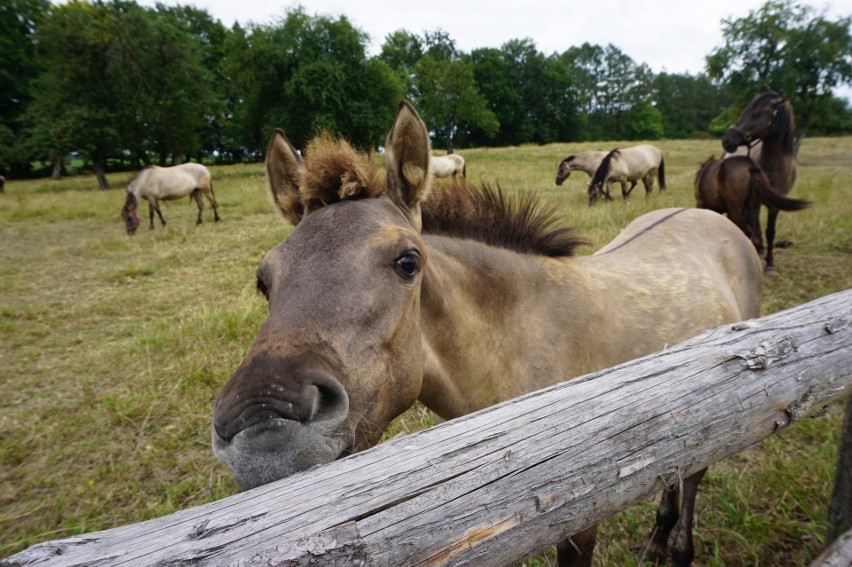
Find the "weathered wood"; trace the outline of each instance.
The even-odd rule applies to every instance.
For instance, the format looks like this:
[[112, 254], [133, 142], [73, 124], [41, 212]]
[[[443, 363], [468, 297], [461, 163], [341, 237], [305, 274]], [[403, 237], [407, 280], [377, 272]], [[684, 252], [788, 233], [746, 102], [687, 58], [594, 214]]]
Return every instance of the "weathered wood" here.
[[826, 541], [827, 547], [841, 534], [852, 530], [852, 395], [847, 400], [845, 414], [838, 451], [838, 461], [832, 498], [829, 509], [829, 520], [830, 526]]
[[852, 529], [836, 539], [824, 552], [811, 563], [810, 567], [848, 567], [852, 566]]
[[357, 565], [507, 565], [611, 515], [690, 474], [743, 449], [852, 392], [852, 289], [777, 314], [742, 324], [725, 325], [654, 355], [567, 382], [435, 427], [239, 495], [146, 522], [38, 545], [2, 562], [4, 566], [31, 564], [66, 565]]

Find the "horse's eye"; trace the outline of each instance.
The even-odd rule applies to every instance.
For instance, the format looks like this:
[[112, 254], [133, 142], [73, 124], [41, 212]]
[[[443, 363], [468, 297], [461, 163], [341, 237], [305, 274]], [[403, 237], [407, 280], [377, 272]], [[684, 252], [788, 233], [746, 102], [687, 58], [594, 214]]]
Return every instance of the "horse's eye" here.
[[269, 299], [268, 289], [265, 283], [259, 278], [257, 278], [256, 284], [256, 288], [259, 293], [262, 293], [267, 300]]
[[394, 263], [394, 269], [399, 275], [406, 279], [412, 279], [416, 276], [420, 269], [421, 256], [416, 250], [410, 250], [397, 259]]

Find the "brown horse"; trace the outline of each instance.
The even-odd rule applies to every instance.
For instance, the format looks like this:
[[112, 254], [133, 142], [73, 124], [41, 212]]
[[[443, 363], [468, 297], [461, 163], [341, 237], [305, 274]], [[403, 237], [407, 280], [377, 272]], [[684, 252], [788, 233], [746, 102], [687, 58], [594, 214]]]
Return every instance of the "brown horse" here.
[[[608, 245], [592, 256], [572, 255], [582, 240], [573, 229], [556, 228], [557, 214], [528, 195], [513, 199], [488, 188], [474, 189], [462, 179], [430, 194], [430, 142], [424, 123], [410, 104], [402, 102], [386, 141], [386, 175], [345, 143], [324, 136], [311, 142], [304, 162], [280, 129], [272, 137], [265, 159], [273, 201], [285, 219], [296, 226], [288, 238], [265, 255], [257, 271], [257, 287], [268, 299], [270, 313], [246, 359], [218, 395], [213, 412], [212, 443], [216, 457], [229, 466], [243, 489], [256, 487], [376, 445], [388, 423], [419, 399], [444, 419], [452, 419], [543, 387], [654, 352], [715, 326], [759, 315], [760, 261], [747, 237], [723, 216], [697, 209], [661, 209], [638, 218]], [[694, 490], [703, 471], [685, 479], [683, 517], [672, 554], [680, 566], [692, 560], [691, 520]], [[560, 565], [590, 565], [596, 526], [559, 545]], [[678, 490], [667, 491], [650, 550], [662, 554], [677, 517]]]
[[148, 166], [127, 185], [125, 203], [121, 210], [121, 216], [124, 221], [128, 235], [134, 234], [140, 223], [137, 211], [140, 199], [146, 199], [149, 205], [149, 228], [154, 229], [154, 213], [156, 212], [164, 227], [166, 223], [159, 206], [159, 201], [179, 199], [188, 195], [195, 199], [198, 210], [197, 224], [201, 224], [203, 205], [201, 194], [205, 195], [213, 207], [215, 221], [219, 222], [218, 204], [213, 192], [210, 172], [204, 165], [196, 163], [186, 163], [170, 167]]
[[[736, 152], [739, 147], [746, 145], [750, 146], [760, 142], [760, 150], [756, 156], [756, 162], [766, 174], [775, 192], [783, 196], [788, 196], [795, 182], [797, 175], [796, 164], [795, 121], [792, 106], [787, 98], [774, 91], [770, 90], [759, 93], [743, 110], [736, 124], [730, 127], [722, 141], [723, 148], [730, 153]], [[777, 274], [773, 255], [777, 218], [780, 208], [773, 205], [767, 205], [768, 211], [766, 233], [766, 272], [770, 275]], [[788, 210], [798, 210], [804, 207], [800, 207]]]
[[[751, 239], [758, 253], [763, 253], [763, 241], [761, 231], [759, 211], [761, 204], [776, 210], [793, 211], [800, 210], [810, 205], [807, 201], [784, 197], [775, 192], [768, 177], [752, 159], [743, 155], [736, 155], [721, 160], [711, 157], [701, 165], [694, 179], [696, 206], [725, 214]], [[771, 254], [767, 252], [767, 271], [771, 265]]]

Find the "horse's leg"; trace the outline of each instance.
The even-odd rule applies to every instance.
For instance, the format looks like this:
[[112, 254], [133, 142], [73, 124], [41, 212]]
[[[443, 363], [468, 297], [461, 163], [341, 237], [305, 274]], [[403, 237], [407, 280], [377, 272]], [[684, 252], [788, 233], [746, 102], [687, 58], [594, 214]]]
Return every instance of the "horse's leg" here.
[[671, 488], [667, 487], [663, 490], [656, 516], [656, 522], [646, 544], [639, 554], [640, 561], [644, 559], [656, 563], [663, 563], [668, 555], [668, 540], [672, 531], [678, 520], [680, 493], [679, 484], [675, 484]]
[[607, 200], [613, 200], [612, 196], [611, 195], [611, 190], [612, 182], [611, 180], [607, 180], [604, 186], [604, 194]]
[[205, 193], [213, 208], [214, 212], [214, 221], [219, 223], [220, 219], [218, 213], [218, 203], [214, 194], [212, 186], [212, 180], [208, 187], [208, 191]]
[[557, 563], [558, 567], [591, 567], [594, 547], [596, 542], [597, 523], [582, 532], [562, 541], [557, 544]]
[[[158, 200], [155, 199], [153, 202], [154, 209], [161, 220], [162, 226], [166, 227], [166, 222], [162, 214], [161, 210], [159, 206]], [[153, 228], [153, 213], [151, 213], [151, 228]]]
[[635, 187], [637, 183], [636, 179], [632, 181], [629, 188], [626, 187], [626, 179], [625, 181], [621, 181], [621, 185], [622, 195], [625, 200]]
[[774, 264], [774, 256], [773, 252], [774, 246], [776, 220], [779, 212], [778, 209], [769, 208], [768, 213], [766, 233], [767, 246], [766, 251], [766, 262], [765, 273], [769, 276], [774, 276], [778, 275], [778, 271]]
[[154, 203], [150, 200], [148, 201], [149, 213], [149, 230], [153, 230], [154, 228], [154, 207], [155, 207]]
[[646, 192], [646, 197], [650, 196], [652, 192], [653, 188], [653, 184], [654, 178], [653, 173], [650, 172], [647, 174], [642, 179]]
[[671, 550], [672, 563], [673, 567], [689, 567], [692, 563], [695, 553], [692, 533], [696, 499], [699, 483], [708, 469], [704, 468], [685, 479], [683, 483], [683, 499], [680, 523], [676, 532]]
[[196, 225], [202, 224], [203, 199], [202, 201], [201, 193], [200, 189], [197, 188], [193, 190], [192, 195], [197, 203], [198, 213]]

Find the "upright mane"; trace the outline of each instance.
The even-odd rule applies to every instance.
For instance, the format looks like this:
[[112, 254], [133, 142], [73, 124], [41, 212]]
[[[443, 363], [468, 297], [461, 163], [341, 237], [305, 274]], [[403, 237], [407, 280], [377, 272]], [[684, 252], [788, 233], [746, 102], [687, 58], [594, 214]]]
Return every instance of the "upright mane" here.
[[[477, 189], [462, 179], [454, 179], [447, 186], [433, 189], [422, 206], [422, 229], [424, 233], [474, 240], [519, 252], [556, 257], [573, 255], [575, 247], [588, 243], [572, 228], [557, 228], [558, 213], [555, 207], [544, 206], [538, 196], [527, 193], [514, 197], [507, 196], [500, 190], [485, 186]], [[353, 149], [347, 142], [322, 134], [310, 142], [305, 152], [306, 172], [300, 190], [303, 202], [326, 205], [346, 200], [381, 197], [386, 191], [386, 175], [371, 156], [367, 157]], [[318, 206], [308, 206], [306, 210], [313, 210]]]
[[571, 256], [577, 246], [589, 243], [573, 228], [556, 228], [559, 214], [555, 207], [543, 205], [539, 196], [526, 192], [514, 197], [508, 196], [499, 189], [484, 185], [477, 188], [460, 179], [446, 187], [434, 189], [423, 206], [423, 233], [434, 234], [473, 240], [523, 253], [556, 257]]
[[610, 152], [604, 157], [591, 182], [591, 185], [601, 184], [605, 181], [606, 177], [610, 170], [612, 160], [620, 154], [619, 147]]

